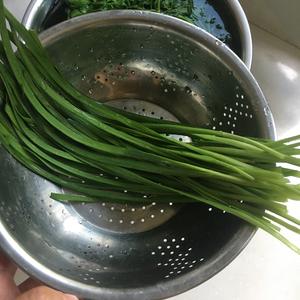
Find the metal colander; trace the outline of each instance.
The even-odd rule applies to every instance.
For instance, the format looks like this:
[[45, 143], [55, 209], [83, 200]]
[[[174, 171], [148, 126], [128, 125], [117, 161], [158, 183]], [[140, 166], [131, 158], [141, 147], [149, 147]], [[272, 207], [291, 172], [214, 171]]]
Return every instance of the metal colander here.
[[[63, 204], [50, 199], [49, 195], [60, 188], [26, 170], [4, 150], [0, 150], [0, 241], [2, 246], [25, 271], [54, 287], [90, 299], [159, 299], [180, 293], [206, 280], [222, 269], [242, 250], [254, 233], [255, 229], [233, 216], [205, 205], [197, 204], [181, 205], [152, 203], [135, 205], [123, 205], [106, 202], [91, 204]], [[57, 66], [73, 84], [90, 97], [122, 109], [139, 114], [252, 136], [273, 137], [272, 117], [261, 92], [255, 81], [243, 63], [226, 47], [217, 40], [198, 28], [173, 18], [147, 12], [125, 11], [114, 11], [88, 15], [62, 23], [42, 34], [41, 38]], [[187, 140], [186, 136], [173, 136], [181, 140]]]

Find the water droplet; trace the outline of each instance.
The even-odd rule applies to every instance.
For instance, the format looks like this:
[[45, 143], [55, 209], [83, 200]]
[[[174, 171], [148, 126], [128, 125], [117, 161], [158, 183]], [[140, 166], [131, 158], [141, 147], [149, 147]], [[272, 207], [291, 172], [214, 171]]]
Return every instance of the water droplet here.
[[198, 81], [199, 80], [199, 76], [198, 75], [194, 73], [193, 76], [193, 80]]
[[268, 116], [269, 115], [269, 111], [267, 107], [264, 107], [264, 112], [265, 116]]
[[185, 86], [184, 90], [187, 94], [191, 94], [192, 92], [191, 88], [187, 86]]

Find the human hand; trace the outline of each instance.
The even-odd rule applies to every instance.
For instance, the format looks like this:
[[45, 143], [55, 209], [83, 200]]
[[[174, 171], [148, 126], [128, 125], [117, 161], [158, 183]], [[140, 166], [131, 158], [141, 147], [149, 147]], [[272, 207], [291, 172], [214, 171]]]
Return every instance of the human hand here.
[[0, 250], [0, 300], [78, 300], [78, 298], [74, 296], [65, 294], [42, 285], [41, 283], [33, 279], [29, 278], [23, 283], [17, 286], [14, 281], [14, 276], [16, 272], [17, 268]]

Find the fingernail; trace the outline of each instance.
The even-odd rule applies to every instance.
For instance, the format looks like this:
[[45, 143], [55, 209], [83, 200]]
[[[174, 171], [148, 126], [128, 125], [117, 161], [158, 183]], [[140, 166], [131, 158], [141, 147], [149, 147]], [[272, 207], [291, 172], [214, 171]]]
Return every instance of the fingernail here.
[[67, 294], [65, 296], [65, 300], [79, 300], [76, 296]]

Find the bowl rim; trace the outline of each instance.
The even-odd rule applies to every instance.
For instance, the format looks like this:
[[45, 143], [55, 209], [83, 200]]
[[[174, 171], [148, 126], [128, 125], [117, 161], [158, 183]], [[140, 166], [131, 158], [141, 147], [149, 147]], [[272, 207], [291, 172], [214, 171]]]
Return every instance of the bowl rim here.
[[[250, 28], [248, 20], [246, 15], [239, 1], [237, 0], [223, 0], [229, 8], [234, 16], [236, 20], [238, 28], [236, 29], [239, 31], [241, 39], [241, 50], [242, 48], [241, 59], [250, 70], [252, 64], [253, 48], [252, 37]], [[28, 6], [22, 19], [22, 22], [26, 28], [31, 29], [33, 25], [35, 15], [37, 12], [39, 7], [44, 4], [45, 0], [31, 0]]]
[[[0, 219], [0, 243], [6, 253], [27, 273], [50, 285], [59, 290], [91, 299], [99, 299], [99, 295], [104, 300], [124, 300], [128, 299], [139, 300], [160, 299], [173, 296], [186, 291], [202, 283], [207, 280], [227, 266], [246, 246], [255, 234], [257, 228], [245, 223], [236, 233], [218, 258], [218, 260], [208, 261], [205, 267], [195, 269], [174, 279], [153, 285], [140, 288], [117, 289], [96, 287], [77, 282], [55, 272], [36, 260], [12, 237], [2, 221]], [[146, 12], [126, 10], [127, 11], [114, 11], [98, 12], [82, 16], [69, 20], [54, 26], [40, 34], [40, 39], [45, 46], [57, 39], [63, 34], [67, 34], [74, 30], [100, 23], [106, 23], [116, 24], [116, 22], [125, 21], [143, 22], [151, 26], [152, 24], [167, 26], [173, 30], [182, 34], [205, 47], [231, 68], [233, 74], [239, 74], [240, 84], [246, 87], [253, 94], [264, 109], [258, 112], [259, 118], [266, 129], [264, 133], [265, 137], [275, 138], [275, 130], [273, 118], [267, 103], [261, 90], [253, 76], [237, 55], [224, 44], [205, 31], [195, 26], [176, 18], [152, 12]]]

